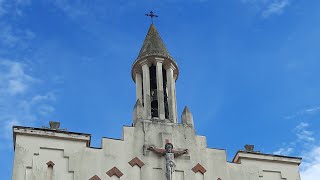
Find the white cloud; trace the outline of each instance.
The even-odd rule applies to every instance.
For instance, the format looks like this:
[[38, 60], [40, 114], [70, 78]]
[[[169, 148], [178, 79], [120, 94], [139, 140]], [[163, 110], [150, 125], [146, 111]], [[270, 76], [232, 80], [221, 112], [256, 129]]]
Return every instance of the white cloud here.
[[0, 17], [6, 15], [14, 15], [12, 14], [22, 15], [22, 8], [31, 4], [31, 0], [0, 0]]
[[273, 15], [279, 15], [283, 13], [285, 8], [287, 8], [290, 4], [291, 0], [241, 0], [242, 3], [251, 5], [257, 9], [260, 14], [261, 12], [262, 17], [267, 18]]
[[320, 146], [317, 146], [312, 149], [304, 154], [303, 157], [304, 157], [304, 161], [301, 166], [301, 179], [304, 180], [315, 180], [319, 178], [320, 176]]
[[0, 35], [1, 41], [0, 40], [1, 44], [2, 44], [6, 46], [12, 47], [16, 44], [17, 44], [20, 39], [19, 39], [17, 35], [15, 35], [13, 31], [11, 26], [7, 24], [2, 24], [1, 27]]
[[293, 132], [294, 132], [297, 138], [295, 141], [291, 142], [288, 146], [280, 148], [280, 149], [274, 152], [274, 154], [286, 155], [290, 155], [299, 153], [299, 156], [303, 158], [302, 164], [300, 166], [300, 170], [301, 180], [314, 180], [319, 178], [320, 176], [320, 148], [319, 143], [316, 139], [314, 135], [314, 132], [310, 130], [311, 126], [310, 124], [305, 122], [302, 122], [295, 127]]
[[0, 0], [0, 48], [2, 51], [6, 51], [9, 49], [14, 49], [16, 51], [18, 47], [21, 48], [26, 48], [29, 41], [35, 38], [36, 34], [32, 31], [30, 29], [20, 28], [22, 27], [20, 23], [16, 23], [20, 16], [23, 16], [23, 12], [24, 8], [31, 4], [31, 0]]
[[55, 101], [56, 99], [56, 97], [54, 93], [53, 92], [49, 92], [43, 95], [37, 95], [33, 97], [31, 101], [33, 102], [31, 103], [35, 103], [43, 101], [49, 101], [47, 100], [51, 101]]
[[312, 113], [319, 112], [320, 111], [320, 107], [315, 107], [311, 108], [304, 110], [308, 113]]
[[263, 17], [267, 18], [268, 17], [275, 14], [279, 14], [278, 15], [283, 13], [284, 9], [288, 6], [290, 5], [289, 0], [278, 0], [274, 2], [268, 5], [268, 6], [262, 13]]
[[13, 25], [5, 21], [0, 22], [0, 45], [1, 45], [6, 48], [14, 48], [18, 47], [25, 48], [23, 47], [27, 46], [27, 42], [36, 38], [36, 34], [30, 30], [28, 29], [22, 29], [18, 27], [16, 26], [18, 25]]
[[34, 83], [38, 81], [37, 80], [26, 73], [24, 69], [24, 64], [19, 62], [0, 59], [0, 93], [8, 95], [11, 95], [22, 94], [28, 91], [29, 87]]
[[48, 115], [54, 112], [55, 110], [56, 109], [52, 106], [47, 104], [42, 104], [44, 105], [39, 106], [38, 111], [41, 115], [46, 116], [44, 115]]
[[296, 126], [293, 131], [295, 133], [296, 139], [293, 141], [284, 145], [277, 150], [273, 152], [273, 154], [284, 155], [290, 155], [294, 153], [295, 151], [295, 149], [301, 149], [300, 146], [303, 147], [311, 147], [315, 144], [316, 140], [316, 139], [314, 136], [314, 132], [310, 130], [309, 131], [310, 125], [311, 124], [304, 122], [302, 122]]
[[316, 107], [307, 108], [299, 111], [291, 115], [289, 115], [283, 118], [288, 119], [294, 119], [298, 117], [301, 117], [307, 115], [313, 115], [319, 113], [320, 113], [320, 106], [314, 106]]
[[304, 122], [302, 122], [297, 126], [296, 126], [295, 130], [297, 138], [298, 138], [298, 141], [305, 143], [311, 143], [315, 141], [315, 138], [313, 136], [313, 132], [309, 130], [308, 131], [309, 124]]
[[54, 0], [53, 2], [56, 7], [60, 9], [68, 15], [69, 17], [74, 18], [82, 17], [89, 14], [89, 11], [87, 9], [87, 5], [86, 7], [83, 3], [74, 1], [64, 0]]
[[54, 92], [50, 91], [46, 92], [42, 92], [36, 89], [41, 85], [42, 81], [32, 75], [32, 72], [28, 71], [29, 65], [23, 63], [18, 61], [0, 59], [0, 128], [0, 139], [10, 140], [12, 137], [12, 125], [22, 125], [31, 126], [35, 124], [33, 123], [39, 122], [39, 119], [45, 118], [52, 114], [55, 110], [52, 104], [56, 101], [56, 96]]
[[294, 150], [292, 147], [288, 147], [286, 148], [280, 148], [276, 151], [272, 153], [274, 154], [279, 155], [282, 155], [287, 156], [291, 154]]

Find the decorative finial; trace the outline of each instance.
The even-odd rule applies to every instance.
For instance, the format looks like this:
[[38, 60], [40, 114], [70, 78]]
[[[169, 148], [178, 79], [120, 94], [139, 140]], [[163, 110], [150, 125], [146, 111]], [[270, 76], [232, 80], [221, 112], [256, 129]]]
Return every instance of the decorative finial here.
[[153, 10], [152, 12], [151, 10], [149, 14], [145, 14], [145, 15], [150, 17], [152, 22], [153, 25], [153, 19], [154, 17], [158, 17], [158, 15], [154, 14]]

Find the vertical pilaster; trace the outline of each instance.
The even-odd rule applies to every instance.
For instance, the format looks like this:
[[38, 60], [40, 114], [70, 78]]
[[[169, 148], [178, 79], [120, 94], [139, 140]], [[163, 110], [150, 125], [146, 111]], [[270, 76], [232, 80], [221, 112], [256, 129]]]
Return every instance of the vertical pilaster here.
[[174, 94], [173, 99], [175, 107], [176, 121], [177, 124], [178, 122], [178, 118], [177, 105], [177, 101], [176, 96], [177, 98], [176, 91], [176, 84], [177, 74], [174, 74], [173, 84], [174, 90]]
[[150, 92], [150, 78], [149, 65], [147, 61], [148, 60], [145, 60], [141, 62], [143, 78], [143, 92], [144, 100], [143, 98], [144, 104], [144, 117], [147, 119], [151, 119], [151, 109]]
[[171, 63], [165, 67], [166, 69], [167, 79], [168, 97], [169, 116], [169, 119], [173, 121], [175, 123], [177, 123], [176, 104], [175, 106], [175, 81], [173, 72], [175, 68]]
[[164, 59], [162, 58], [156, 58], [156, 70], [157, 86], [157, 90], [158, 104], [158, 108], [159, 118], [163, 120], [164, 118], [165, 120], [165, 114], [164, 99], [163, 82], [163, 77], [162, 68]]
[[141, 103], [142, 101], [142, 73], [140, 69], [140, 71], [138, 70], [135, 71], [135, 75], [136, 91], [136, 100], [138, 100], [139, 99]]

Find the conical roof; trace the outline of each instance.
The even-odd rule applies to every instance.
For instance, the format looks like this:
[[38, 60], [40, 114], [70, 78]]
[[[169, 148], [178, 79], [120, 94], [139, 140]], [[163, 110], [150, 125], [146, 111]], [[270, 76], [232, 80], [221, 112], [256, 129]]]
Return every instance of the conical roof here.
[[157, 55], [161, 56], [168, 57], [170, 56], [157, 30], [155, 25], [152, 23], [150, 26], [142, 47], [138, 56], [138, 59], [142, 57], [153, 55]]

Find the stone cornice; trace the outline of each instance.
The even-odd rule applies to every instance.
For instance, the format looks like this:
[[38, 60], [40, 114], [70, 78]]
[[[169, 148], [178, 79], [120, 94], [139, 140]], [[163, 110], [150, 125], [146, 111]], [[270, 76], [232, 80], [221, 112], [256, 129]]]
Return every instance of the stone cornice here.
[[149, 60], [148, 62], [148, 59], [145, 59], [141, 61], [138, 63], [142, 66], [147, 65], [150, 67], [151, 64]]
[[86, 142], [88, 148], [90, 145], [91, 139], [91, 135], [89, 134], [72, 132], [59, 130], [55, 130], [42, 128], [37, 128], [18, 126], [13, 126], [14, 147], [15, 147], [15, 143], [16, 137], [19, 133], [20, 135], [33, 136], [38, 136], [50, 138], [64, 139], [78, 141], [82, 141]]
[[171, 63], [174, 67], [174, 73], [177, 80], [179, 73], [178, 65], [173, 58], [164, 56], [154, 55], [147, 55], [149, 56], [144, 56], [137, 59], [136, 59], [132, 65], [132, 68], [131, 73], [133, 81], [135, 82], [135, 74], [136, 70], [142, 69], [141, 68], [142, 64], [147, 62], [143, 62], [147, 60], [149, 64], [147, 65], [151, 66], [151, 64], [156, 64], [158, 58], [159, 60], [164, 58], [163, 62], [163, 66]]
[[170, 69], [174, 70], [177, 68], [171, 63], [166, 63], [168, 64], [164, 65], [164, 67], [166, 70], [170, 68]]
[[280, 162], [298, 164], [298, 166], [301, 162], [302, 158], [297, 157], [293, 157], [277, 155], [260, 153], [256, 152], [252, 152], [238, 151], [232, 162], [237, 163], [241, 163], [241, 159], [249, 159], [258, 160], [273, 161]]
[[165, 59], [163, 58], [155, 57], [155, 61], [158, 63], [163, 63]]

